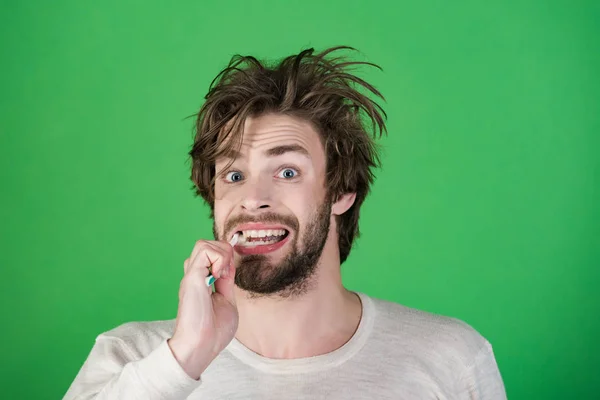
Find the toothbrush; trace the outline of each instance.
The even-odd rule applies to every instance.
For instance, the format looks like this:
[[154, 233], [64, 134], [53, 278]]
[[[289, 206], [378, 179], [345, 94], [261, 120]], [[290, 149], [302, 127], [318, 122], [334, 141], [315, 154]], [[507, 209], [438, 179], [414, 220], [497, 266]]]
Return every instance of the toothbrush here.
[[[217, 278], [215, 278], [211, 273], [205, 278], [206, 286], [210, 286], [215, 282]], [[239, 239], [239, 233], [235, 233], [232, 238], [229, 242], [229, 243], [232, 247], [236, 245]]]

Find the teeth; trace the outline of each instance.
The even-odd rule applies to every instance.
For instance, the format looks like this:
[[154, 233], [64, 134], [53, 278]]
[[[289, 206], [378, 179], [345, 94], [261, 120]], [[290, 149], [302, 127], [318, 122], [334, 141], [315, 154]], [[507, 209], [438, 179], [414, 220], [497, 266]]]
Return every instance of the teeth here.
[[245, 240], [249, 238], [262, 238], [274, 236], [282, 236], [287, 232], [283, 229], [279, 229], [277, 230], [252, 230], [242, 231], [242, 236], [240, 239], [244, 238], [243, 239]]
[[266, 245], [273, 244], [278, 242], [278, 240], [269, 240], [267, 241], [260, 241], [248, 242], [244, 242], [242, 243], [243, 247], [249, 248]]

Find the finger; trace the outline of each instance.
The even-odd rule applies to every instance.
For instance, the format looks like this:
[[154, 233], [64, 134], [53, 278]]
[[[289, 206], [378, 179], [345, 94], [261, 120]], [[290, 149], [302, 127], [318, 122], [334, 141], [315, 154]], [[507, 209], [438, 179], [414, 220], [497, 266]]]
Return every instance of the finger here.
[[[207, 246], [222, 254], [223, 254], [223, 266], [215, 265], [211, 265], [211, 270], [214, 276], [220, 278], [229, 273], [230, 265], [233, 264], [233, 255], [234, 257], [233, 247], [228, 243], [224, 242], [210, 241], [212, 242], [207, 242]], [[218, 269], [218, 275], [215, 274]]]
[[233, 248], [229, 243], [225, 242], [211, 242], [210, 245], [216, 247], [214, 248], [218, 248], [225, 253], [230, 261], [229, 263], [226, 263], [223, 269], [220, 274], [220, 277], [224, 275], [229, 275], [230, 273], [230, 266], [233, 265], [234, 261], [234, 252]]
[[194, 243], [194, 246], [191, 253], [189, 258], [192, 260], [197, 256], [200, 251], [206, 247], [207, 241], [203, 240], [199, 240]]
[[189, 270], [190, 258], [187, 258], [184, 262], [184, 274], [187, 274], [188, 270]]
[[196, 243], [190, 257], [191, 260], [194, 260], [204, 249], [211, 248], [217, 251], [224, 251], [225, 253], [229, 253], [232, 258], [233, 256], [233, 250], [232, 246], [228, 243], [223, 241], [212, 241], [200, 240], [196, 242]]
[[202, 268], [204, 277], [208, 276], [210, 267], [210, 273], [216, 278], [220, 278], [224, 269], [228, 268], [231, 262], [231, 256], [220, 249], [218, 249], [208, 244], [191, 262], [191, 268]]
[[234, 287], [236, 267], [232, 264], [230, 269], [228, 275], [223, 277], [219, 279], [214, 283], [215, 291], [221, 294], [226, 298], [228, 302], [235, 306], [236, 304]]
[[234, 252], [233, 248], [229, 243], [222, 241], [209, 241], [211, 242], [207, 242], [207, 244], [216, 250], [220, 250], [229, 255], [233, 261]]
[[209, 252], [212, 254], [212, 259], [216, 259], [220, 253], [224, 253], [220, 249], [212, 245], [207, 241], [198, 241], [190, 257], [191, 262], [190, 265], [203, 267], [207, 268], [211, 267], [211, 259], [206, 257]]

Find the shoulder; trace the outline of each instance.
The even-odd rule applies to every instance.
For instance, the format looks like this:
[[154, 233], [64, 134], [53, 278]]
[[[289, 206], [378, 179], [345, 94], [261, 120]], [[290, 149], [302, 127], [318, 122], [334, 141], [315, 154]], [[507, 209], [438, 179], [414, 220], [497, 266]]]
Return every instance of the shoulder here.
[[136, 321], [124, 323], [97, 336], [96, 342], [104, 342], [111, 343], [116, 346], [121, 346], [126, 348], [136, 356], [143, 357], [154, 349], [163, 341], [171, 337], [174, 329], [175, 320], [158, 320], [156, 321]]
[[156, 321], [135, 321], [124, 323], [99, 335], [99, 337], [106, 338], [118, 338], [126, 341], [130, 340], [134, 340], [141, 337], [144, 338], [156, 337], [165, 338], [170, 336], [173, 332], [175, 320], [158, 320]]
[[374, 334], [389, 342], [408, 346], [414, 349], [420, 348], [429, 353], [435, 353], [445, 357], [461, 360], [463, 364], [472, 364], [479, 353], [489, 347], [489, 343], [480, 333], [467, 323], [459, 319], [423, 311], [385, 300], [370, 298], [374, 306], [375, 311]]
[[506, 399], [502, 378], [497, 366], [491, 344], [480, 333], [467, 323], [459, 319], [427, 312], [391, 302], [367, 297], [367, 302], [371, 303], [374, 316], [368, 355], [383, 354], [388, 364], [386, 369], [391, 373], [391, 379], [404, 379], [408, 376], [414, 382], [427, 382], [445, 390], [456, 391], [458, 398], [487, 398]]

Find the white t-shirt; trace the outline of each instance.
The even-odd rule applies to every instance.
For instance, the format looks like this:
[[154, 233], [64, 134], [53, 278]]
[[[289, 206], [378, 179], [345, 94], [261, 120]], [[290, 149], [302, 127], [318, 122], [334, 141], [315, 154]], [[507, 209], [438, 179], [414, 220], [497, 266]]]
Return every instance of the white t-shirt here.
[[268, 359], [253, 352], [236, 339], [212, 362], [197, 381], [188, 376], [175, 359], [166, 342], [173, 332], [175, 320], [127, 323], [98, 336], [89, 356], [65, 396], [66, 400], [100, 399], [189, 400], [222, 399], [427, 399], [506, 399], [504, 385], [496, 364], [491, 345], [470, 326], [459, 320], [427, 313], [358, 293], [363, 307], [361, 320], [356, 332], [345, 345], [327, 354], [302, 359]]

